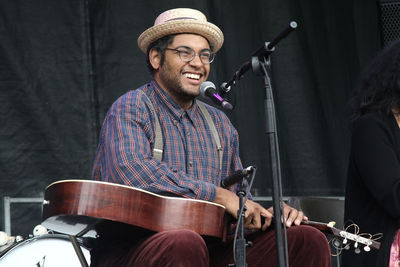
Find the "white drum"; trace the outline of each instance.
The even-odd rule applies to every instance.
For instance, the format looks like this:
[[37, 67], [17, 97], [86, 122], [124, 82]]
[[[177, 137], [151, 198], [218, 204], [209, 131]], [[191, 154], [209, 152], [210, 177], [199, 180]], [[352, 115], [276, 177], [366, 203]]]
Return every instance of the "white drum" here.
[[[16, 244], [3, 251], [0, 258], [0, 266], [3, 267], [80, 267], [82, 266], [70, 240], [67, 235], [51, 234], [47, 234], [35, 237]], [[89, 266], [90, 264], [90, 251], [80, 244], [79, 245]]]

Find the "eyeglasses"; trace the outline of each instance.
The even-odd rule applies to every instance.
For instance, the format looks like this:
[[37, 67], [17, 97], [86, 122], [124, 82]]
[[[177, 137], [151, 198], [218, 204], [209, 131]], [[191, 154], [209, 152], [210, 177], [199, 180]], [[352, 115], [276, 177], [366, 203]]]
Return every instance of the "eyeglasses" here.
[[[189, 62], [193, 60], [195, 58], [196, 54], [194, 50], [188, 47], [180, 47], [176, 48], [166, 48], [164, 49], [174, 51], [179, 54], [180, 59], [185, 62]], [[211, 51], [206, 49], [206, 50], [201, 51], [198, 55], [200, 59], [203, 64], [208, 64], [212, 63], [215, 57], [215, 53]]]

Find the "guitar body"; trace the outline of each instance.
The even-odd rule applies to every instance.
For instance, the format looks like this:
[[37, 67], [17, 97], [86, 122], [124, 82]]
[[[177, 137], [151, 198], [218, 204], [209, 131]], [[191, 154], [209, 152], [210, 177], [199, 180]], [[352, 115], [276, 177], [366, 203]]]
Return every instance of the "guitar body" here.
[[[103, 220], [115, 221], [124, 223], [148, 230], [157, 232], [181, 229], [193, 230], [201, 235], [220, 238], [224, 238], [226, 221], [225, 214], [225, 208], [221, 205], [205, 201], [163, 196], [132, 187], [110, 183], [85, 180], [62, 180], [49, 185], [45, 191], [42, 216], [44, 226], [56, 231], [74, 234]], [[64, 229], [83, 226], [77, 230], [66, 230]]]

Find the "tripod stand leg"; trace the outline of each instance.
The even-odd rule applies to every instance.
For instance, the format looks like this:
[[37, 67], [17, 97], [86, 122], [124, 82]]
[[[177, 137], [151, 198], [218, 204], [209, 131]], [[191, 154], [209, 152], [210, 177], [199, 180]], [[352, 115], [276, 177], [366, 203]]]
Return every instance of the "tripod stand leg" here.
[[69, 235], [69, 238], [73, 246], [78, 258], [80, 262], [82, 267], [89, 267], [87, 262], [79, 245], [75, 236]]

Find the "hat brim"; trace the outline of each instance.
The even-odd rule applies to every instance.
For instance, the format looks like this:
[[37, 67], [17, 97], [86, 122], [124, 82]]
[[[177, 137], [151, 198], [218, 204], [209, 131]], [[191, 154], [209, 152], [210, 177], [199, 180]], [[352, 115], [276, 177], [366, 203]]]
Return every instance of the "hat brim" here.
[[221, 48], [224, 41], [224, 37], [222, 31], [215, 25], [211, 23], [207, 22], [201, 22], [191, 19], [182, 19], [180, 20], [171, 21], [158, 25], [154, 26], [148, 29], [141, 34], [138, 39], [138, 45], [141, 50], [146, 54], [149, 45], [158, 39], [167, 35], [173, 34], [186, 33], [192, 33], [197, 34], [202, 36], [208, 40], [212, 46], [215, 53]]

